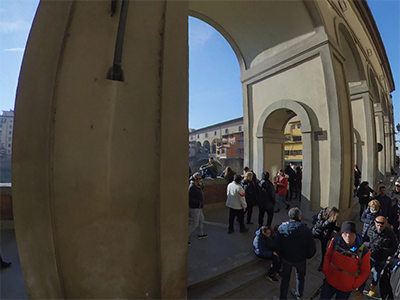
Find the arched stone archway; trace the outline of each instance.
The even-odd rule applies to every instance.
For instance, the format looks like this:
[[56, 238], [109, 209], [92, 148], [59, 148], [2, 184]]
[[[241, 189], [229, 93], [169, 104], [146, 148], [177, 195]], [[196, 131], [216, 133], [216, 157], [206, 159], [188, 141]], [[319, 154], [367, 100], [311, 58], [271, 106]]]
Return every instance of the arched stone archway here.
[[335, 18], [338, 43], [343, 55], [346, 59], [344, 63], [350, 94], [352, 113], [352, 120], [355, 140], [354, 141], [354, 163], [358, 165], [362, 172], [362, 179], [372, 183], [376, 183], [377, 158], [376, 145], [375, 122], [373, 102], [370, 97], [370, 90], [368, 86], [364, 69], [359, 52], [359, 46], [353, 41], [355, 40], [351, 35], [348, 28], [340, 18]]
[[206, 140], [207, 141], [204, 141], [203, 145], [204, 153], [208, 153], [207, 154], [211, 153], [211, 147], [210, 142]]
[[[110, 16], [109, 1], [42, 1], [39, 6], [26, 49], [17, 94], [13, 152], [13, 192], [15, 225], [22, 267], [28, 279], [27, 288], [32, 298], [72, 299], [95, 298], [124, 298], [181, 299], [186, 297], [187, 243], [187, 159], [188, 69], [187, 17], [192, 11], [217, 24], [235, 50], [241, 62], [245, 137], [245, 164], [260, 169], [266, 167], [264, 143], [259, 148], [259, 139], [270, 144], [275, 131], [283, 128], [286, 110], [295, 112], [301, 118], [303, 134], [308, 135], [312, 160], [308, 175], [312, 174], [303, 192], [311, 203], [305, 213], [320, 206], [339, 206], [344, 214], [351, 205], [352, 186], [353, 128], [348, 84], [344, 63], [346, 59], [334, 45], [332, 23], [338, 9], [335, 1], [255, 1], [250, 5], [245, 1], [133, 1], [128, 10], [123, 44], [117, 43], [123, 54], [120, 61], [113, 61], [120, 18]], [[365, 28], [361, 15], [371, 17], [355, 5], [348, 8], [355, 11], [348, 22], [359, 28]], [[122, 68], [123, 80], [108, 80], [107, 72], [113, 64]], [[137, 170], [146, 170], [148, 181], [145, 185], [137, 179]], [[374, 40], [366, 30], [366, 44]]]
[[[310, 216], [310, 211], [320, 209], [320, 202], [316, 200], [319, 196], [312, 197], [312, 181], [313, 175], [312, 168], [312, 132], [313, 132], [310, 118], [305, 108], [301, 103], [291, 100], [281, 100], [275, 102], [267, 107], [262, 114], [257, 125], [257, 147], [258, 153], [263, 153], [258, 158], [255, 167], [256, 173], [260, 174], [265, 171], [269, 172], [272, 179], [279, 170], [284, 168], [284, 134], [283, 130], [288, 121], [296, 114], [302, 123], [301, 130], [303, 137], [303, 171], [302, 194], [302, 201], [301, 208], [305, 216]], [[317, 186], [317, 180], [313, 183]]]

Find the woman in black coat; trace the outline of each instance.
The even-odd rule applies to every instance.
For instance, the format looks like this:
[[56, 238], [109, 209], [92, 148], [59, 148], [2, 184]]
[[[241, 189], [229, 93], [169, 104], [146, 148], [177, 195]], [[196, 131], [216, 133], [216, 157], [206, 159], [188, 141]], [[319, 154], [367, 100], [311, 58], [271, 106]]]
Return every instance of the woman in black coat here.
[[380, 209], [380, 204], [378, 200], [372, 200], [368, 203], [368, 207], [363, 211], [361, 218], [361, 220], [363, 223], [362, 237], [364, 237], [366, 234], [370, 226], [374, 224], [375, 218], [380, 215], [382, 215], [382, 213]]
[[332, 239], [332, 235], [333, 231], [340, 231], [340, 227], [336, 226], [336, 221], [339, 211], [336, 207], [328, 207], [321, 210], [318, 215], [316, 222], [313, 228], [312, 227], [312, 232], [315, 238], [319, 239], [321, 243], [321, 250], [322, 256], [320, 266], [318, 267], [318, 271], [322, 271], [325, 255], [327, 250], [327, 246], [328, 242]]
[[256, 187], [253, 181], [252, 180], [253, 176], [252, 172], [247, 172], [244, 177], [244, 178], [241, 183], [244, 189], [245, 193], [245, 197], [247, 205], [246, 214], [247, 212], [247, 224], [254, 224], [251, 220], [254, 205], [256, 205]]
[[370, 194], [376, 194], [374, 190], [369, 187], [369, 183], [366, 181], [365, 181], [361, 183], [357, 191], [357, 196], [359, 200], [360, 208], [360, 216], [361, 218], [362, 214], [366, 208], [371, 199]]

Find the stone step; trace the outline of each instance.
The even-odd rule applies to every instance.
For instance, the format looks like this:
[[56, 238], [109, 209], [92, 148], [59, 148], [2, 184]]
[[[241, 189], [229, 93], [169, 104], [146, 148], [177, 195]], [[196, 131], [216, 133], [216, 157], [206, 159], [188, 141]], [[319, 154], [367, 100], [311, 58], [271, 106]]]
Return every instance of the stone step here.
[[[279, 297], [280, 282], [270, 282], [265, 276], [269, 269], [270, 261], [256, 258], [255, 259], [233, 269], [229, 270], [224, 273], [204, 281], [188, 287], [188, 299], [273, 299], [274, 296]], [[318, 254], [311, 259], [307, 261], [307, 272], [305, 286], [305, 291], [302, 299], [313, 299], [321, 286], [324, 277], [323, 273], [317, 271], [321, 259]], [[293, 289], [296, 283], [294, 270], [293, 269], [290, 285]], [[294, 299], [289, 292], [288, 299]]]
[[231, 269], [219, 275], [202, 282], [189, 286], [188, 287], [188, 299], [217, 299], [224, 298], [224, 296], [228, 295], [237, 290], [258, 280], [264, 276], [268, 270], [270, 261], [260, 259], [255, 257], [254, 259], [233, 269]]

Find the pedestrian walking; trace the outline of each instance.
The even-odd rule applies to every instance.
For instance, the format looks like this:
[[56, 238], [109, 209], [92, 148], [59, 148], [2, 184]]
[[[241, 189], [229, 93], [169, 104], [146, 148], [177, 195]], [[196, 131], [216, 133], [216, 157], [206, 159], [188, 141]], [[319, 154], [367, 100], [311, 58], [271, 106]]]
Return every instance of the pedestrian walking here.
[[305, 224], [301, 222], [302, 216], [301, 211], [298, 207], [294, 207], [289, 210], [288, 215], [290, 219], [279, 226], [275, 244], [276, 253], [282, 258], [282, 279], [280, 289], [280, 299], [287, 299], [292, 268], [294, 267], [296, 271], [296, 290], [294, 293], [294, 297], [299, 300], [303, 295], [306, 271], [306, 259], [310, 259], [315, 255], [316, 251], [315, 241], [310, 229]]
[[323, 271], [325, 277], [321, 291], [320, 298], [322, 300], [332, 299], [333, 295], [337, 299], [344, 300], [348, 299], [352, 291], [360, 287], [368, 277], [370, 272], [370, 250], [362, 242], [361, 236], [357, 234], [355, 222], [345, 221], [341, 227], [341, 235], [332, 239], [330, 243], [324, 260]]
[[[192, 177], [194, 179], [190, 183], [188, 193], [189, 191], [189, 222], [188, 235], [190, 236], [195, 230], [197, 228], [199, 232], [198, 239], [204, 239], [209, 236], [203, 232], [204, 219], [203, 209], [204, 201], [204, 196], [201, 183], [202, 177], [200, 173], [196, 172]], [[192, 245], [188, 239], [188, 246]]]
[[286, 210], [287, 210], [291, 207], [290, 206], [286, 200], [286, 196], [288, 192], [287, 188], [288, 184], [288, 179], [285, 175], [284, 169], [283, 171], [281, 168], [275, 182], [276, 187], [276, 191], [278, 194], [278, 207], [275, 211], [275, 213], [279, 213], [280, 211], [280, 207], [282, 202], [287, 205], [286, 206]]
[[247, 206], [244, 190], [240, 183], [242, 179], [241, 175], [235, 174], [234, 181], [227, 185], [227, 197], [226, 206], [230, 208], [229, 213], [229, 221], [228, 234], [234, 233], [234, 223], [235, 217], [239, 223], [240, 227], [240, 233], [248, 232], [249, 229], [245, 227], [244, 222], [244, 214], [246, 210]]
[[269, 180], [270, 176], [269, 172], [262, 172], [262, 178], [258, 185], [258, 192], [257, 201], [259, 210], [258, 223], [259, 228], [263, 226], [264, 222], [264, 216], [267, 212], [267, 227], [270, 227], [272, 223], [274, 215], [274, 208], [276, 200], [275, 201], [276, 193], [274, 187], [271, 181]]

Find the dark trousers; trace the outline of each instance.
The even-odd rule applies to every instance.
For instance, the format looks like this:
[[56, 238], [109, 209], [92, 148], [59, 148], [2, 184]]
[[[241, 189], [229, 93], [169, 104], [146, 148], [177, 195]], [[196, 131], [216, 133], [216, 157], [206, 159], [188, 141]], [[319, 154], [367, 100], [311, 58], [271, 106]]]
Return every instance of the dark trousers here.
[[202, 178], [204, 179], [206, 177], [216, 178], [216, 174], [214, 174], [214, 172], [210, 169], [205, 169], [207, 170], [202, 170]]
[[367, 206], [367, 204], [363, 204], [360, 202], [359, 201], [360, 207], [360, 219], [362, 215], [362, 214], [366, 208]]
[[320, 265], [323, 266], [325, 255], [327, 251], [327, 245], [330, 240], [331, 239], [320, 237], [322, 238], [317, 238], [320, 240], [321, 244], [321, 252], [322, 258], [321, 256], [321, 261]]
[[280, 288], [280, 299], [287, 299], [292, 268], [293, 266], [296, 270], [296, 295], [301, 298], [303, 295], [305, 279], [306, 271], [306, 260], [297, 263], [293, 263], [282, 260], [282, 278]]
[[252, 212], [253, 214], [253, 207], [255, 207], [251, 204], [248, 204], [246, 211], [247, 217], [247, 223], [251, 222]]
[[229, 217], [229, 230], [234, 230], [234, 225], [233, 227], [235, 217], [236, 217], [238, 222], [239, 222], [240, 228], [240, 229], [244, 229], [245, 228], [244, 221], [244, 210], [242, 209], [238, 209], [240, 210], [230, 208]]
[[344, 292], [337, 289], [332, 286], [324, 279], [323, 285], [322, 287], [320, 296], [320, 300], [327, 300], [331, 299], [336, 293], [336, 295], [335, 299], [340, 300], [344, 300], [348, 299], [351, 293], [351, 291], [349, 292]]
[[267, 226], [269, 227], [271, 226], [274, 214], [274, 208], [270, 208], [266, 209], [259, 206], [259, 210], [258, 223], [259, 227], [263, 226], [264, 218], [265, 213], [267, 213]]
[[280, 256], [272, 255], [271, 259], [272, 261], [272, 265], [270, 269], [269, 274], [277, 273], [281, 268], [281, 261], [279, 257]]

